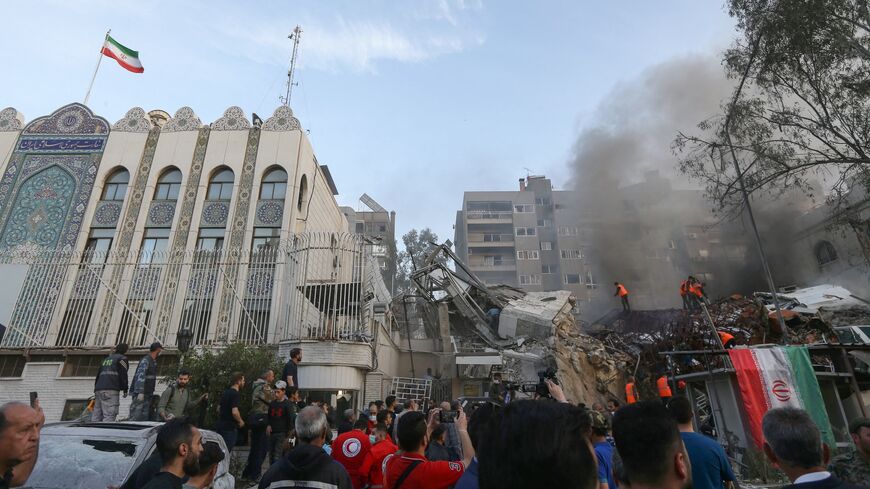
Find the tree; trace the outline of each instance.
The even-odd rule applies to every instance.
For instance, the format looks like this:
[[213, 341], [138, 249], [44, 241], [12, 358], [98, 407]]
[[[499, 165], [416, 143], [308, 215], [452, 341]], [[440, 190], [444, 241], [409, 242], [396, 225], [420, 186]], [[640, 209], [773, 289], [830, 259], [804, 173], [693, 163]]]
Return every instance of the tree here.
[[[864, 199], [870, 187], [870, 34], [870, 11], [867, 0], [728, 0], [729, 13], [737, 20], [739, 35], [732, 48], [726, 52], [723, 60], [727, 75], [737, 81], [734, 98], [722, 106], [722, 113], [698, 124], [702, 134], [679, 134], [673, 143], [681, 171], [705, 184], [707, 194], [721, 212], [734, 214], [742, 210], [743, 200], [739, 176], [743, 177], [747, 193], [774, 196], [798, 189], [812, 196], [818, 180], [827, 180], [830, 190], [828, 199], [835, 222], [863, 228], [852, 209], [858, 194]], [[731, 164], [738, 160], [740, 175]]]
[[430, 253], [435, 250], [439, 242], [438, 235], [429, 228], [425, 228], [421, 230], [412, 229], [402, 236], [402, 241], [405, 249], [398, 250], [397, 257], [396, 285], [395, 290], [396, 294], [407, 293], [412, 293], [414, 288], [410, 278], [415, 268], [421, 267]]
[[[247, 419], [247, 413], [251, 406], [251, 384], [269, 367], [276, 373], [276, 380], [280, 377], [284, 365], [278, 358], [275, 350], [258, 345], [249, 345], [242, 343], [234, 343], [221, 350], [204, 349], [189, 352], [184, 359], [184, 368], [191, 372], [191, 385], [200, 392], [209, 394], [209, 401], [204, 426], [213, 426], [217, 418], [219, 402], [222, 393], [229, 385], [233, 372], [241, 372], [245, 375], [246, 387], [240, 391], [241, 398], [240, 409], [243, 419]], [[175, 376], [165, 378], [166, 381], [175, 381]]]

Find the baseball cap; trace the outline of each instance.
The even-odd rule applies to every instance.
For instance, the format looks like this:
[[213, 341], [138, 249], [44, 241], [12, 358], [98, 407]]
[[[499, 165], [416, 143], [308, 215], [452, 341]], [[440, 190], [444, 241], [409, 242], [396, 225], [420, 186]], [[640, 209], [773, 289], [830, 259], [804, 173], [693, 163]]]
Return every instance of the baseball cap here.
[[149, 350], [150, 351], [152, 352], [163, 348], [161, 343], [159, 342], [155, 342], [151, 344]]
[[275, 383], [275, 388], [277, 389], [286, 390], [287, 385], [285, 381], [280, 380]]
[[862, 427], [870, 428], [870, 418], [863, 417], [859, 417], [852, 420], [849, 424], [849, 433], [858, 433]]
[[591, 417], [592, 423], [592, 429], [599, 429], [604, 430], [608, 429], [608, 423], [606, 417], [602, 413], [592, 410], [594, 411], [589, 411]]

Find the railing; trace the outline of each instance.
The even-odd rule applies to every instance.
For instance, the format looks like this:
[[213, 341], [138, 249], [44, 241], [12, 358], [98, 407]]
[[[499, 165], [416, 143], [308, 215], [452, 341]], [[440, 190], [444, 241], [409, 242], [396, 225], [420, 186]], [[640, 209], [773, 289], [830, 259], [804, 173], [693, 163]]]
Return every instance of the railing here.
[[512, 243], [514, 240], [514, 234], [468, 234], [468, 241], [471, 243], [490, 243], [488, 242], [497, 243]]
[[143, 347], [156, 340], [168, 347], [176, 345], [177, 332], [187, 327], [193, 333], [192, 345], [224, 344], [228, 342], [271, 343], [290, 338], [307, 338], [364, 341], [370, 336], [373, 304], [390, 300], [376, 261], [365, 251], [361, 236], [342, 233], [308, 233], [273, 247], [250, 250], [183, 251], [137, 251], [128, 254], [31, 250], [24, 252], [0, 251], [0, 275], [6, 277], [6, 293], [16, 297], [15, 303], [6, 306], [11, 317], [0, 347], [107, 347], [124, 341], [132, 347]]
[[466, 218], [470, 220], [513, 220], [513, 213], [509, 211], [506, 212], [502, 211], [466, 211]]
[[511, 267], [516, 267], [516, 260], [511, 258], [498, 260], [494, 259], [471, 259], [468, 264], [470, 267], [477, 268]]

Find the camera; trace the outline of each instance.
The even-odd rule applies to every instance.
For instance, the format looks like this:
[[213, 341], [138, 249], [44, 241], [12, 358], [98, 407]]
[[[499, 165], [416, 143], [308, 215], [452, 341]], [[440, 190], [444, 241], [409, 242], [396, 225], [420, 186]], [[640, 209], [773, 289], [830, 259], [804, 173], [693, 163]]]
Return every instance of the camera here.
[[535, 394], [541, 398], [551, 398], [550, 392], [546, 382], [547, 379], [558, 385], [559, 383], [556, 377], [556, 369], [550, 367], [545, 370], [537, 372], [539, 380], [536, 386]]
[[458, 411], [443, 411], [443, 409], [440, 413], [440, 420], [439, 418], [440, 423], [454, 423], [458, 415]]

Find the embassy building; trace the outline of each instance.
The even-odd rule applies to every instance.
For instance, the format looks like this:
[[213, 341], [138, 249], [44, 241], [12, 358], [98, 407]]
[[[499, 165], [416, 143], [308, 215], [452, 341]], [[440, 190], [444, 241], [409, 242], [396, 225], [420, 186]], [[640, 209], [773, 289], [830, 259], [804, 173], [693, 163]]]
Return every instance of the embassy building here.
[[[76, 102], [28, 122], [13, 107], [0, 111], [0, 350], [0, 402], [27, 400], [29, 391], [37, 391], [49, 422], [77, 417], [93, 392], [94, 378], [101, 361], [118, 342], [129, 344], [130, 376], [152, 342], [160, 341], [165, 347], [160, 363], [173, 369], [180, 349], [216, 348], [235, 342], [273, 347], [286, 359], [290, 349], [300, 345], [306, 353], [299, 376], [302, 390], [318, 392], [327, 400], [343, 396], [357, 406], [384, 396], [402, 361], [388, 319], [389, 292], [361, 236], [348, 233], [348, 222], [336, 202], [337, 191], [328, 167], [319, 164], [309, 141], [289, 107], [281, 105], [270, 118], [249, 121], [239, 107], [231, 107], [213, 123], [204, 125], [191, 108], [183, 107], [174, 114], [133, 108], [114, 125]], [[122, 399], [120, 415], [128, 413], [129, 399]]]

